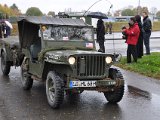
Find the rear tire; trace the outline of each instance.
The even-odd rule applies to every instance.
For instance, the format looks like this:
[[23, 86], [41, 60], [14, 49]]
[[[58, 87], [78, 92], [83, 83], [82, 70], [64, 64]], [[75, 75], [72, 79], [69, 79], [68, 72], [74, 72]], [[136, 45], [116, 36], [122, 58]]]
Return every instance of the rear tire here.
[[[113, 103], [115, 103], [120, 102], [123, 96], [124, 92], [124, 85], [122, 85], [120, 86], [113, 91], [105, 92], [104, 91], [104, 95], [108, 101], [108, 102]], [[122, 75], [120, 71], [116, 69], [110, 68], [109, 71], [109, 78], [114, 79], [114, 80], [119, 79], [124, 80]]]
[[51, 107], [55, 109], [59, 108], [60, 106], [63, 102], [64, 96], [64, 92], [63, 81], [61, 77], [53, 71], [50, 71], [47, 76], [46, 85], [46, 93], [48, 102]]
[[6, 56], [5, 52], [2, 52], [1, 55], [1, 69], [3, 73], [3, 75], [7, 76], [10, 72], [10, 68], [11, 66], [10, 62], [7, 62], [6, 60]]

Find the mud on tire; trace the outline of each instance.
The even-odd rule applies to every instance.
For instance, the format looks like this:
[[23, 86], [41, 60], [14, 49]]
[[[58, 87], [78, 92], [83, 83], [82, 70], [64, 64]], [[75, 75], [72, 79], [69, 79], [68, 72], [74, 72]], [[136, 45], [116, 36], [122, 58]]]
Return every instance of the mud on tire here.
[[[124, 85], [121, 86], [117, 88], [113, 91], [108, 92], [104, 92], [104, 95], [108, 101], [108, 102], [112, 103], [116, 103], [120, 101], [122, 99], [124, 92]], [[120, 71], [116, 69], [112, 68], [110, 68], [109, 71], [109, 78], [114, 79], [114, 80], [119, 79], [123, 80], [123, 77]]]

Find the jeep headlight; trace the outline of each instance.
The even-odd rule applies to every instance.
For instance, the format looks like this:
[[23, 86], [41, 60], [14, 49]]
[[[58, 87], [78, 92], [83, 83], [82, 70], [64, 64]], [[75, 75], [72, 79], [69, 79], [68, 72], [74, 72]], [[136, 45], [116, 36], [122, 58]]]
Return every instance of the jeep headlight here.
[[112, 62], [112, 58], [110, 57], [106, 57], [105, 60], [107, 64], [110, 64]]
[[73, 65], [75, 63], [76, 59], [73, 57], [69, 57], [68, 61], [69, 63], [69, 64]]

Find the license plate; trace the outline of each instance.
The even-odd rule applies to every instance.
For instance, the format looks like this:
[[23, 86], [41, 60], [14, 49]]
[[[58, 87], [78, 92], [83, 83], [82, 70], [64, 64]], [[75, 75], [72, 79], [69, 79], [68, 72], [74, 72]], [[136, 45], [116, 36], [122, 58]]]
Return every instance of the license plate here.
[[80, 87], [96, 87], [96, 81], [70, 81], [69, 87], [71, 88]]

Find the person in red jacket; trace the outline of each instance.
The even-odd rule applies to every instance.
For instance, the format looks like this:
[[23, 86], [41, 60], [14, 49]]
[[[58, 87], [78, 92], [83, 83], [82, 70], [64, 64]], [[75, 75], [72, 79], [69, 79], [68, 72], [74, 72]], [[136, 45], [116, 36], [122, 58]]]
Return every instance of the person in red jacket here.
[[137, 62], [137, 55], [136, 44], [137, 44], [140, 32], [140, 31], [137, 21], [136, 23], [136, 19], [135, 17], [131, 17], [129, 22], [129, 26], [131, 26], [127, 29], [123, 29], [123, 32], [126, 34], [127, 38], [126, 43], [128, 44], [127, 53], [127, 63], [131, 63], [131, 55], [133, 56], [134, 62]]

